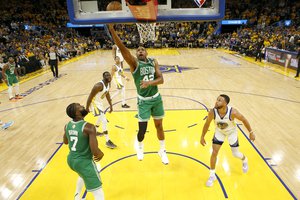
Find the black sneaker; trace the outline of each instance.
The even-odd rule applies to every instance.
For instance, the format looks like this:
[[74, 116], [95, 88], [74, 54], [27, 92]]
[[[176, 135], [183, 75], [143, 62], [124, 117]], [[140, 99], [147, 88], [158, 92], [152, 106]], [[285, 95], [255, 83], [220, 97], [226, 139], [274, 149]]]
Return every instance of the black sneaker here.
[[102, 132], [96, 132], [96, 136], [100, 136], [100, 137], [104, 136], [104, 133]]
[[130, 108], [130, 106], [126, 104], [125, 104], [120, 107], [124, 108]]
[[117, 147], [111, 140], [109, 140], [106, 142], [106, 146], [109, 148], [113, 149]]

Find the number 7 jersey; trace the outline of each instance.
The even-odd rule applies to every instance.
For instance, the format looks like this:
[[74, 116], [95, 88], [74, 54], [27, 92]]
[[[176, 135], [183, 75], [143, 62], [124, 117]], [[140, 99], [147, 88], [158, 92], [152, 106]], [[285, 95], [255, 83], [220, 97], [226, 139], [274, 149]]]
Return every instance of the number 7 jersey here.
[[151, 97], [158, 93], [158, 87], [156, 86], [149, 86], [146, 88], [141, 88], [141, 86], [140, 86], [142, 81], [151, 81], [155, 79], [156, 78], [155, 71], [155, 64], [154, 59], [148, 57], [147, 62], [141, 61], [139, 59], [138, 64], [138, 65], [133, 73], [132, 73], [137, 90], [138, 95], [144, 97]]
[[68, 156], [69, 157], [73, 159], [92, 159], [92, 155], [89, 144], [89, 137], [85, 135], [84, 135], [83, 131], [85, 126], [87, 122], [83, 121], [85, 120], [79, 120], [81, 121], [73, 122], [75, 121], [70, 121], [66, 126], [66, 135], [68, 140], [68, 144], [70, 152]]

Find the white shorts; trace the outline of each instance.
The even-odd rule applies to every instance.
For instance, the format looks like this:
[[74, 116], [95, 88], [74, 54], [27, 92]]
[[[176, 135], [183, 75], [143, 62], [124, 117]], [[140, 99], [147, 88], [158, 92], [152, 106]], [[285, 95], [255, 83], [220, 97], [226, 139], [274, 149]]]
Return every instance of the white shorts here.
[[114, 79], [114, 82], [118, 90], [119, 89], [120, 89], [124, 87], [122, 80], [117, 78], [118, 79]]
[[234, 146], [234, 147], [238, 146], [238, 135], [237, 130], [233, 130], [232, 132], [227, 135], [225, 135], [225, 134], [221, 132], [216, 130], [214, 136], [213, 143], [216, 144], [222, 145], [226, 138], [227, 136], [228, 138], [228, 144], [229, 142], [230, 146]]
[[90, 111], [92, 111], [94, 116], [98, 116], [102, 114], [104, 114], [104, 112], [103, 105], [100, 103], [99, 102], [97, 103], [92, 102], [90, 106]]

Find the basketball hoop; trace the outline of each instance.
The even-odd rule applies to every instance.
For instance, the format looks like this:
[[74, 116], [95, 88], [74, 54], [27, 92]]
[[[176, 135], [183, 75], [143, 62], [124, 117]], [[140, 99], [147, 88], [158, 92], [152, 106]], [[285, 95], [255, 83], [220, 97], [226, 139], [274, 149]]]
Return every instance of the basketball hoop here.
[[140, 43], [144, 44], [145, 43], [148, 41], [150, 41], [154, 42], [155, 40], [155, 31], [156, 23], [136, 23], [140, 38]]

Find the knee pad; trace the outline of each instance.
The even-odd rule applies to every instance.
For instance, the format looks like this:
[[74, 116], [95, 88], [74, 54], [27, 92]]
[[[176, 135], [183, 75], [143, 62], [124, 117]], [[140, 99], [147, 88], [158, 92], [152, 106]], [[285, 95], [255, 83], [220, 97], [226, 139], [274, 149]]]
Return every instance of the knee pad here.
[[147, 128], [147, 122], [139, 122], [139, 129], [137, 137], [139, 142], [142, 142], [144, 138]]

